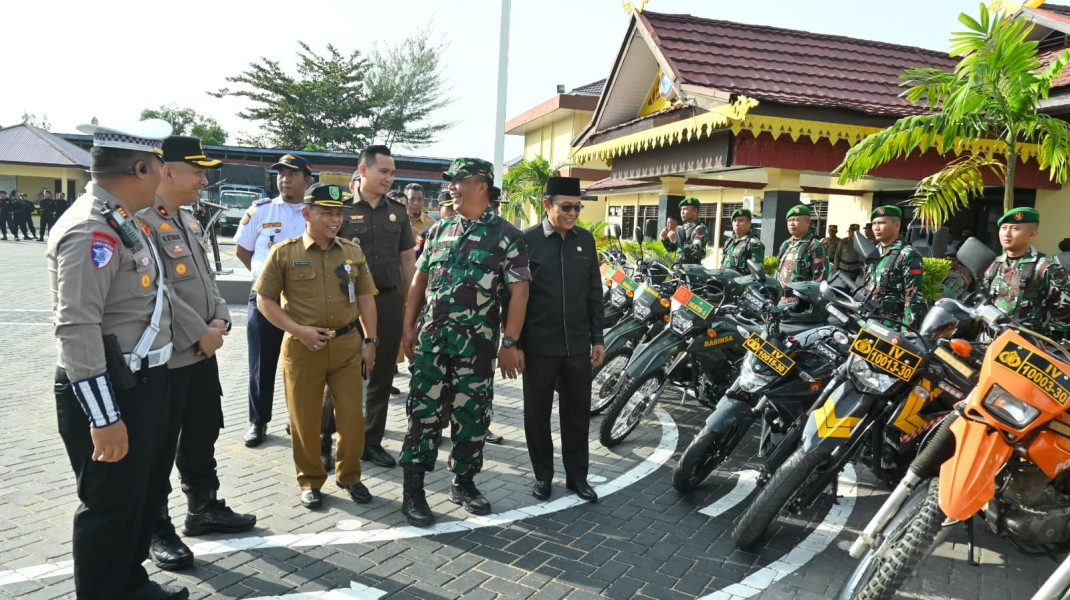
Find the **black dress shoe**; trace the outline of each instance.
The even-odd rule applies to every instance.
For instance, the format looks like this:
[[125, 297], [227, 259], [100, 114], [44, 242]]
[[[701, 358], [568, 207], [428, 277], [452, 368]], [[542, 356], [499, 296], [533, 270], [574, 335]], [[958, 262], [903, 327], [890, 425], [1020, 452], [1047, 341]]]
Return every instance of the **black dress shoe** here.
[[455, 476], [448, 495], [448, 500], [453, 503], [463, 506], [467, 512], [478, 516], [490, 514], [492, 509], [490, 504], [483, 494], [479, 492], [470, 476], [461, 478], [462, 477]]
[[589, 502], [597, 502], [598, 498], [597, 494], [591, 486], [585, 481], [577, 482], [570, 480], [566, 480], [566, 488], [571, 491], [575, 492], [580, 498]]
[[262, 443], [266, 434], [266, 425], [250, 424], [250, 428], [244, 436], [243, 439], [246, 447], [257, 447]]
[[188, 589], [184, 587], [165, 584], [160, 584], [150, 580], [148, 583], [134, 591], [127, 593], [121, 596], [121, 600], [187, 600], [189, 597]]
[[540, 500], [548, 500], [551, 495], [552, 481], [546, 481], [536, 480], [531, 485], [532, 496]]
[[359, 482], [348, 486], [338, 486], [347, 491], [354, 502], [361, 504], [369, 503], [373, 498], [367, 487], [362, 483]]
[[320, 490], [316, 489], [311, 489], [302, 491], [300, 498], [302, 504], [305, 508], [312, 509], [318, 508], [322, 506], [322, 495]]
[[161, 569], [171, 571], [184, 569], [193, 565], [194, 556], [189, 548], [177, 535], [172, 528], [168, 531], [158, 531], [153, 534], [150, 547], [150, 556], [154, 564]]
[[362, 453], [362, 460], [372, 462], [378, 466], [388, 468], [393, 468], [396, 464], [395, 459], [379, 444], [374, 446], [367, 446]]
[[494, 433], [488, 429], [485, 435], [485, 441], [488, 443], [496, 444], [500, 444], [505, 440], [502, 436]]
[[401, 390], [395, 386], [391, 386], [390, 390], [390, 394], [393, 395], [397, 395], [401, 394]]

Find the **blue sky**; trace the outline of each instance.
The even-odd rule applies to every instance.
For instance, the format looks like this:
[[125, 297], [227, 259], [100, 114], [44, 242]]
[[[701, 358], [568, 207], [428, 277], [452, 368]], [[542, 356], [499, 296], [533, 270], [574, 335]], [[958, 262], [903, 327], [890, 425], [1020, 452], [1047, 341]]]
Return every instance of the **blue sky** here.
[[[4, 92], [0, 97], [0, 125], [16, 124], [24, 111], [47, 116], [55, 132], [69, 132], [95, 115], [103, 123], [135, 120], [142, 109], [174, 103], [216, 118], [232, 134], [255, 131], [255, 124], [236, 117], [243, 104], [239, 99], [214, 99], [205, 93], [226, 85], [225, 76], [237, 74], [262, 56], [279, 60], [284, 67], [293, 67], [299, 39], [322, 51], [329, 42], [345, 52], [400, 40], [429, 24], [447, 44], [444, 69], [455, 101], [440, 117], [459, 123], [434, 145], [401, 153], [445, 157], [464, 155], [492, 157], [500, 6], [497, 0], [434, 1], [424, 0], [365, 1], [237, 2], [224, 0], [210, 4], [113, 0], [95, 3], [42, 0], [7, 4], [4, 9], [6, 57], [3, 68]], [[507, 117], [515, 115], [551, 97], [559, 83], [570, 89], [607, 76], [629, 20], [617, 0], [513, 0]], [[650, 0], [645, 9], [834, 34], [946, 50], [951, 32], [961, 30], [957, 13], [978, 14], [978, 2], [961, 0], [838, 0], [747, 0]], [[507, 135], [506, 159], [522, 153], [521, 139]]]

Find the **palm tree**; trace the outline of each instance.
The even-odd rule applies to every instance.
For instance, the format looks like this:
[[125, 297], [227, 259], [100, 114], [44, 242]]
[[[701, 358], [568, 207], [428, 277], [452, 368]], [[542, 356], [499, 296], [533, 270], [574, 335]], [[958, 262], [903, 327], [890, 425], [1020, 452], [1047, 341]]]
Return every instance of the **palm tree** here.
[[572, 164], [568, 163], [551, 166], [548, 160], [540, 154], [529, 160], [524, 160], [511, 167], [503, 174], [502, 191], [504, 197], [501, 211], [504, 218], [511, 221], [518, 219], [526, 220], [532, 210], [541, 219], [543, 213], [542, 198], [547, 180], [552, 176], [559, 176], [560, 170]]
[[887, 128], [867, 137], [849, 150], [837, 170], [841, 185], [858, 179], [884, 163], [935, 148], [943, 155], [951, 151], [961, 155], [948, 163], [943, 169], [919, 182], [913, 201], [923, 228], [938, 228], [957, 211], [967, 207], [971, 198], [983, 193], [985, 172], [994, 174], [1004, 181], [1004, 211], [1012, 209], [1015, 170], [1023, 143], [1034, 143], [1040, 167], [1058, 184], [1067, 180], [1067, 161], [1070, 154], [1070, 126], [1067, 122], [1038, 111], [1038, 102], [1047, 97], [1052, 84], [1070, 60], [1070, 50], [1064, 50], [1045, 67], [1037, 57], [1037, 41], [1026, 41], [1034, 25], [1002, 13], [990, 14], [981, 3], [979, 21], [962, 12], [958, 20], [970, 30], [952, 34], [950, 56], [962, 58], [952, 73], [930, 68], [909, 69], [902, 78], [909, 87], [903, 97], [925, 108], [928, 113], [903, 118]]

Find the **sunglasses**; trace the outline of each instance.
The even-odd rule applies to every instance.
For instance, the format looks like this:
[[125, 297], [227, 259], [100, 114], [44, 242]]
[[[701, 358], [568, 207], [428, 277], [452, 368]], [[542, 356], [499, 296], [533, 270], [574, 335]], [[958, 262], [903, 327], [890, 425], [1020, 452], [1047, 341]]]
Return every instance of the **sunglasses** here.
[[565, 212], [575, 212], [579, 213], [583, 208], [582, 204], [557, 204], [556, 206], [561, 210]]

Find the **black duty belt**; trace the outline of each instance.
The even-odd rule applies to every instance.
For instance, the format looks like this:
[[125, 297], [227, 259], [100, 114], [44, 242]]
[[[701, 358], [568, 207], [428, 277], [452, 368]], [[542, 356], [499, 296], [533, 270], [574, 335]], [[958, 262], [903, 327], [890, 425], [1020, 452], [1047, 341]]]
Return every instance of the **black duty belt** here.
[[332, 339], [344, 335], [357, 328], [359, 322], [356, 320], [349, 324], [340, 328], [331, 330], [328, 332], [328, 336]]

